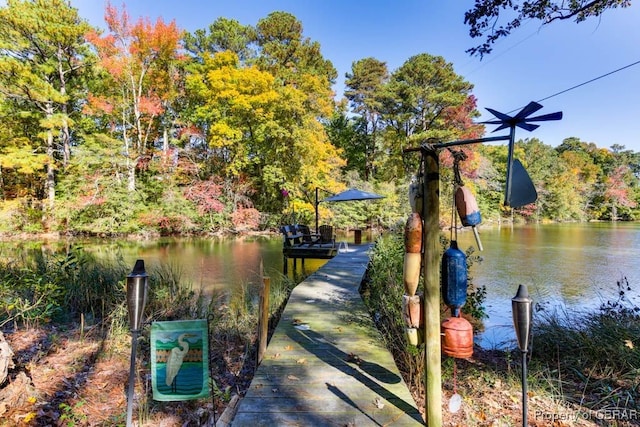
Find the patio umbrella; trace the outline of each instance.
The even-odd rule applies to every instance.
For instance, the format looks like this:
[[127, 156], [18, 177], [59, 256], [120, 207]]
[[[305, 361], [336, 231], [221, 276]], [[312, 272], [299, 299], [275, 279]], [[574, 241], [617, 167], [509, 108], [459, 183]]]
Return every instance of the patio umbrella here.
[[352, 201], [361, 200], [380, 199], [384, 198], [384, 196], [373, 193], [360, 190], [353, 188], [349, 189], [322, 200], [324, 202], [331, 202]]
[[[353, 188], [351, 188], [336, 194], [335, 194], [322, 200], [322, 202], [332, 202], [355, 201], [364, 200], [381, 199], [385, 197], [381, 195], [374, 193], [364, 191]], [[317, 188], [316, 190], [316, 230], [318, 230], [318, 209], [317, 192]]]

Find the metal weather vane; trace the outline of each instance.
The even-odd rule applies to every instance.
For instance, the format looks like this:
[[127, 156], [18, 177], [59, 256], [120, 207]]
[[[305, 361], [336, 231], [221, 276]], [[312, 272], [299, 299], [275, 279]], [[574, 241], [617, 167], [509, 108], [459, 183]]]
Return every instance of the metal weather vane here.
[[[493, 132], [509, 128], [509, 134], [505, 135], [445, 142], [436, 142], [430, 139], [422, 143], [420, 147], [406, 148], [404, 152], [420, 151], [422, 155], [421, 164], [421, 184], [417, 190], [409, 192], [416, 197], [411, 209], [416, 215], [420, 215], [423, 220], [421, 249], [422, 263], [416, 262], [423, 278], [424, 321], [422, 326], [425, 346], [425, 418], [428, 425], [442, 425], [441, 353], [443, 348], [441, 344], [442, 329], [440, 319], [441, 285], [442, 281], [438, 256], [441, 250], [439, 242], [440, 234], [439, 220], [440, 214], [439, 181], [440, 183], [438, 149], [461, 145], [509, 140], [505, 202], [505, 206], [518, 207], [534, 202], [537, 198], [537, 192], [528, 174], [520, 162], [514, 158], [515, 134], [516, 126], [531, 132], [540, 126], [531, 122], [559, 120], [563, 117], [561, 112], [529, 117], [543, 107], [539, 103], [531, 102], [514, 116], [506, 114], [487, 108], [497, 119], [488, 121], [483, 123], [500, 125]], [[451, 412], [455, 412], [459, 407], [459, 401], [453, 395], [449, 403]], [[418, 278], [411, 278], [411, 283], [417, 283]], [[405, 255], [414, 253], [409, 250]]]
[[550, 121], [562, 119], [562, 112], [556, 112], [533, 117], [528, 117], [544, 107], [538, 103], [533, 101], [518, 112], [515, 116], [510, 116], [490, 108], [485, 108], [499, 120], [481, 122], [487, 124], [500, 124], [493, 132], [508, 128], [510, 129], [507, 164], [507, 175], [505, 191], [505, 206], [519, 207], [534, 202], [537, 198], [537, 193], [531, 179], [522, 165], [518, 160], [513, 158], [514, 147], [515, 143], [515, 128], [519, 127], [528, 131], [532, 131], [540, 126], [530, 122]]

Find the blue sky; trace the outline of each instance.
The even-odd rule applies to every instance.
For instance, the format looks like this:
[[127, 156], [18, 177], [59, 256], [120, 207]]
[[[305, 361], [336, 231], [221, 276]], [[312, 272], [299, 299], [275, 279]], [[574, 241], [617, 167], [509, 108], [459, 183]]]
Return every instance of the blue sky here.
[[[453, 65], [456, 72], [474, 85], [473, 93], [478, 99], [478, 108], [482, 115], [479, 121], [493, 119], [486, 106], [505, 113], [515, 112], [531, 101], [537, 101], [640, 60], [640, 5], [634, 3], [630, 8], [607, 11], [601, 18], [577, 24], [573, 22], [555, 22], [545, 27], [534, 21], [526, 23], [509, 37], [497, 43], [494, 52], [482, 59], [468, 56], [464, 51], [480, 42], [470, 38], [464, 22], [464, 12], [473, 6], [473, 1], [400, 0], [395, 2], [375, 0], [365, 2], [333, 0], [125, 0], [126, 8], [133, 19], [141, 16], [168, 21], [175, 20], [179, 27], [188, 31], [205, 28], [220, 16], [238, 20], [241, 24], [253, 25], [273, 11], [289, 11], [302, 22], [305, 36], [320, 43], [323, 55], [333, 63], [339, 74], [335, 88], [339, 97], [342, 92], [345, 73], [350, 71], [352, 62], [371, 56], [386, 62], [391, 72], [412, 56], [423, 52], [441, 56]], [[556, 122], [545, 122], [534, 132], [518, 130], [515, 138], [538, 138], [548, 145], [557, 146], [564, 138], [573, 137], [607, 148], [616, 143], [640, 152], [640, 63], [609, 76], [541, 102], [544, 107], [538, 114], [562, 111], [565, 118]], [[72, 0], [72, 4], [79, 9], [81, 16], [97, 27], [104, 28], [104, 2], [100, 0]], [[121, 8], [123, 1], [111, 1], [113, 5]], [[493, 128], [487, 127], [488, 135]]]

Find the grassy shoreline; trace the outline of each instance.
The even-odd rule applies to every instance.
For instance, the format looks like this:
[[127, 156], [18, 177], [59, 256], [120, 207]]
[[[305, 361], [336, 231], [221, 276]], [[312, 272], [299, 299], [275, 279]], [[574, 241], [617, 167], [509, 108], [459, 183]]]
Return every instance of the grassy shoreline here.
[[[0, 307], [0, 324], [5, 337], [14, 353], [15, 366], [10, 369], [8, 380], [0, 386], [0, 425], [123, 425], [126, 411], [126, 387], [128, 380], [131, 336], [129, 330], [125, 297], [125, 278], [130, 269], [119, 261], [98, 261], [86, 253], [72, 251], [64, 255], [45, 254], [22, 265], [15, 261], [0, 265], [1, 292]], [[201, 291], [181, 283], [180, 272], [168, 266], [159, 266], [148, 271], [150, 284], [145, 322], [138, 346], [135, 414], [140, 425], [201, 425], [221, 414], [233, 395], [241, 393], [248, 387], [255, 369], [255, 353], [257, 334], [256, 286], [244, 284], [241, 292], [232, 295], [220, 294], [205, 297]], [[206, 318], [209, 324], [210, 360], [212, 399], [184, 402], [156, 402], [151, 399], [151, 386], [149, 374], [149, 328], [151, 321]], [[284, 276], [272, 279], [270, 303], [271, 324], [277, 322], [277, 317], [294, 284]]]
[[[530, 426], [640, 426], [640, 308], [625, 298], [625, 292], [631, 290], [626, 280], [617, 281], [619, 299], [604, 303], [598, 310], [582, 312], [539, 312], [534, 316], [533, 343], [528, 362], [529, 406], [528, 422]], [[522, 424], [521, 401], [521, 353], [518, 349], [488, 350], [476, 346], [470, 359], [454, 359], [443, 355], [443, 419], [446, 426], [516, 426]], [[402, 276], [403, 241], [397, 235], [379, 240], [373, 254], [368, 283], [363, 297], [395, 357], [398, 366], [411, 390], [419, 408], [424, 408], [424, 346], [412, 347], [404, 338], [404, 324], [398, 303], [404, 291]], [[482, 322], [483, 292], [470, 285], [465, 312], [475, 313], [475, 322]], [[462, 407], [456, 414], [448, 411], [448, 400], [456, 392], [462, 396]], [[441, 319], [448, 316], [443, 305]], [[468, 253], [468, 260], [475, 262], [473, 255]]]
[[[9, 371], [11, 382], [0, 385], [0, 425], [123, 425], [126, 408], [126, 388], [130, 350], [130, 340], [124, 303], [124, 278], [128, 272], [128, 265], [104, 265], [78, 253], [60, 257], [43, 258], [28, 265], [1, 265], [0, 271], [3, 287], [0, 314], [5, 336], [16, 354], [16, 366]], [[621, 299], [603, 305], [598, 311], [582, 313], [538, 313], [535, 324], [533, 350], [529, 363], [529, 425], [534, 426], [640, 426], [640, 309], [622, 298], [630, 285], [622, 280], [618, 283]], [[179, 273], [165, 266], [149, 272], [154, 284], [147, 307], [149, 321], [208, 317], [210, 326], [212, 399], [184, 402], [156, 402], [152, 400], [147, 352], [149, 345], [147, 328], [142, 334], [139, 351], [135, 414], [140, 425], [202, 425], [220, 415], [235, 395], [242, 395], [251, 381], [255, 365], [257, 319], [255, 287], [246, 286], [237, 296], [218, 295], [206, 300], [198, 290], [180, 285]], [[488, 350], [476, 348], [473, 357], [463, 360], [443, 357], [443, 412], [446, 426], [515, 426], [521, 424], [520, 355], [512, 350]], [[402, 294], [402, 241], [392, 240], [375, 245], [363, 295], [419, 407], [424, 408], [423, 348], [408, 346], [400, 329], [403, 325], [396, 294]], [[279, 278], [272, 281], [271, 325], [275, 325], [294, 283]], [[455, 391], [463, 397], [462, 409], [455, 414], [448, 411], [448, 400]], [[17, 296], [31, 303], [44, 296], [40, 303], [16, 316]], [[81, 286], [90, 276], [92, 286]], [[470, 304], [482, 305], [481, 296]]]

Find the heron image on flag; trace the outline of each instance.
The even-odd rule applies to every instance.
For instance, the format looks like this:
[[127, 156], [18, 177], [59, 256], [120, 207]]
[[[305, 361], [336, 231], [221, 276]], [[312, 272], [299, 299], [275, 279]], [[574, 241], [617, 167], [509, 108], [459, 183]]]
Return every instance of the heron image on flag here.
[[154, 322], [151, 327], [151, 359], [153, 399], [160, 401], [175, 401], [205, 398], [209, 396], [209, 384], [207, 325], [206, 320], [188, 320], [186, 321], [172, 321]]

